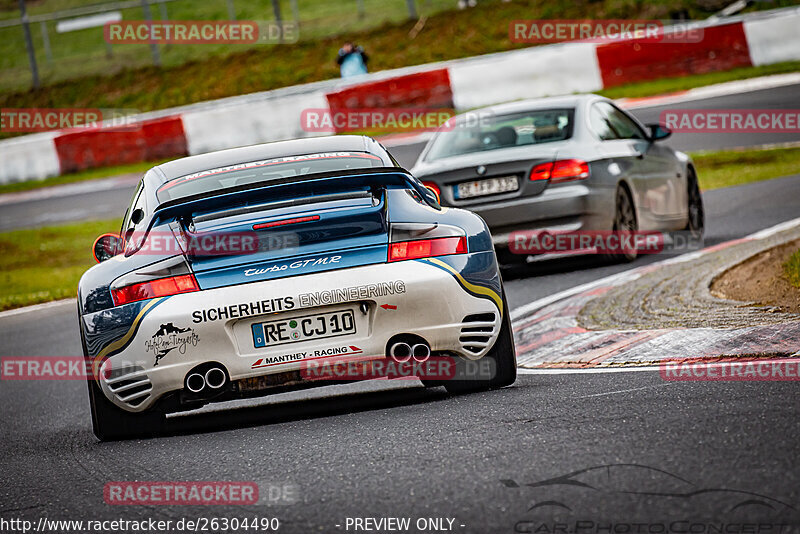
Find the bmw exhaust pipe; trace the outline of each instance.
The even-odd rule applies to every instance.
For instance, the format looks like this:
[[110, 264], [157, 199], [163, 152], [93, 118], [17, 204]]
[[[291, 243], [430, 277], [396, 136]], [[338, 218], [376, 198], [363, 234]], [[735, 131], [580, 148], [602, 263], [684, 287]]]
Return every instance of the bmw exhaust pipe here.
[[213, 367], [207, 371], [206, 371], [204, 379], [205, 383], [209, 388], [213, 389], [217, 389], [223, 386], [227, 379], [225, 372], [221, 368], [217, 367]]
[[189, 391], [193, 393], [198, 393], [204, 389], [206, 384], [206, 380], [202, 374], [196, 373], [191, 373], [186, 379], [186, 386]]
[[430, 348], [427, 344], [420, 343], [412, 346], [411, 351], [412, 356], [415, 361], [421, 363], [427, 361], [430, 357], [431, 353]]
[[398, 363], [403, 363], [407, 362], [413, 357], [412, 348], [408, 343], [400, 342], [393, 344], [390, 348], [390, 355], [393, 360]]

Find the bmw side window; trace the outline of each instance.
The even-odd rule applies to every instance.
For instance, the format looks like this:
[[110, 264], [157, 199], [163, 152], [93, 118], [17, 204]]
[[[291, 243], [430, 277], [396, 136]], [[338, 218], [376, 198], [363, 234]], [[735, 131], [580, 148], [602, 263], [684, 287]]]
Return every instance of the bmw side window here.
[[597, 105], [602, 107], [607, 119], [608, 123], [620, 139], [646, 139], [645, 135], [639, 127], [626, 113], [607, 103], [602, 103]]
[[599, 103], [592, 106], [590, 113], [590, 124], [592, 129], [601, 140], [611, 140], [619, 138], [617, 134], [612, 127], [606, 115], [599, 109]]

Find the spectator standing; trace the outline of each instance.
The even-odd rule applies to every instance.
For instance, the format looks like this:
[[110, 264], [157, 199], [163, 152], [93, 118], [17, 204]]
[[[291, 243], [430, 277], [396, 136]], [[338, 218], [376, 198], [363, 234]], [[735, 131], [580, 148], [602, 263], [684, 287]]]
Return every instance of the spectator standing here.
[[338, 52], [337, 63], [340, 67], [341, 77], [345, 78], [368, 73], [367, 67], [368, 57], [363, 48], [351, 42], [346, 42]]

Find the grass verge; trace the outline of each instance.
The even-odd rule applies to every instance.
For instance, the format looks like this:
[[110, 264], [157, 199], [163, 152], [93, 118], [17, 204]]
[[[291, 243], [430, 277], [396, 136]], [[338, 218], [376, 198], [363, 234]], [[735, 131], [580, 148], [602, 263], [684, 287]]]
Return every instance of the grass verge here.
[[79, 279], [86, 269], [95, 264], [90, 247], [98, 235], [105, 232], [118, 230], [121, 221], [116, 219], [6, 232], [0, 234], [0, 310], [13, 308], [75, 296]]
[[696, 153], [691, 154], [697, 169], [699, 184], [702, 190], [707, 190], [738, 185], [796, 174], [800, 174], [800, 148], [774, 148], [770, 149], [754, 149]]
[[800, 249], [799, 251], [794, 252], [783, 265], [784, 274], [791, 285], [800, 288]]
[[24, 191], [40, 188], [92, 180], [108, 178], [128, 174], [142, 174], [153, 166], [158, 165], [168, 160], [159, 160], [161, 161], [145, 162], [116, 166], [90, 169], [83, 171], [45, 179], [43, 180], [33, 180], [0, 185], [0, 194]]

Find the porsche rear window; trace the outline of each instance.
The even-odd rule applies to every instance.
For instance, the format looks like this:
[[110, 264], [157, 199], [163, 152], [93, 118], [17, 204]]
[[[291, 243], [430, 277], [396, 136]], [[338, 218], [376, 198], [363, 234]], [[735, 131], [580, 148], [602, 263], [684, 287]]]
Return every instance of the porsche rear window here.
[[159, 203], [228, 188], [291, 177], [342, 170], [360, 169], [385, 166], [380, 157], [362, 152], [328, 152], [275, 158], [210, 169], [177, 178], [166, 182], [156, 192]]

